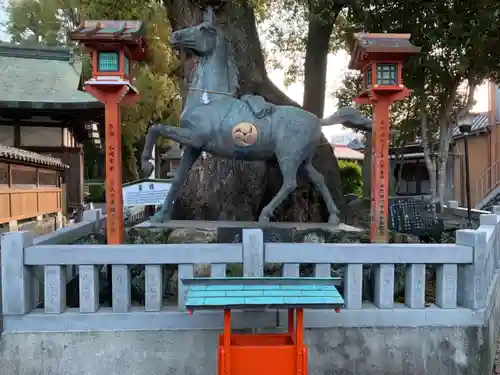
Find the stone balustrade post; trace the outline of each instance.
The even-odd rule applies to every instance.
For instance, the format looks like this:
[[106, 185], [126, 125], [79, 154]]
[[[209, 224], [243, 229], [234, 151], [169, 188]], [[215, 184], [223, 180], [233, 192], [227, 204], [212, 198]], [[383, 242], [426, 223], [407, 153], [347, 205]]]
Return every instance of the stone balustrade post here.
[[19, 232], [10, 232], [2, 235], [1, 242], [1, 270], [2, 301], [3, 315], [24, 315], [32, 310], [34, 301], [33, 288], [34, 284], [33, 280], [33, 276], [28, 267], [24, 265], [24, 248], [33, 245], [33, 234], [28, 231], [23, 231]]
[[84, 210], [82, 217], [82, 221], [94, 221], [95, 223], [95, 230], [100, 230], [100, 226], [101, 210], [99, 209], [92, 209], [88, 210]]
[[483, 275], [487, 252], [486, 232], [468, 229], [456, 231], [456, 244], [473, 247], [473, 263], [469, 264], [461, 264], [458, 268], [458, 303], [463, 307], [474, 309], [482, 308], [485, 304], [487, 290], [485, 288]]
[[264, 273], [264, 244], [263, 231], [260, 229], [244, 229], [243, 232], [243, 277], [263, 277]]

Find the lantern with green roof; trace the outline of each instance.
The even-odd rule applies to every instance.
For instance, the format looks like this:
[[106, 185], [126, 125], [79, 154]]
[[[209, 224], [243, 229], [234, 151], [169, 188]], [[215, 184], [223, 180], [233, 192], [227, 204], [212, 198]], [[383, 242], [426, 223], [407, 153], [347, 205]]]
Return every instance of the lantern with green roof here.
[[132, 65], [132, 61], [139, 61], [144, 59], [147, 47], [144, 39], [145, 33], [144, 27], [142, 21], [120, 21], [111, 20], [107, 21], [85, 21], [78, 29], [71, 33], [71, 39], [78, 41], [83, 44], [91, 52], [92, 58], [92, 78], [89, 83], [94, 84], [109, 85], [115, 83], [130, 83], [133, 77]]

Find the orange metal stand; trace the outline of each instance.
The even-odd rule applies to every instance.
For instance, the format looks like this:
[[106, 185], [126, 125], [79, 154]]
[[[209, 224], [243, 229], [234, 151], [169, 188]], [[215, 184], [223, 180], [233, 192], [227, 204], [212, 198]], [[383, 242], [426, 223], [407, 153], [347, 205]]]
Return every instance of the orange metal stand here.
[[231, 313], [229, 309], [224, 310], [224, 332], [219, 336], [218, 357], [218, 375], [254, 375], [258, 374], [287, 375], [307, 375], [307, 350], [303, 341], [303, 333], [304, 325], [302, 308], [288, 309], [288, 331], [284, 333], [258, 334], [231, 334]]

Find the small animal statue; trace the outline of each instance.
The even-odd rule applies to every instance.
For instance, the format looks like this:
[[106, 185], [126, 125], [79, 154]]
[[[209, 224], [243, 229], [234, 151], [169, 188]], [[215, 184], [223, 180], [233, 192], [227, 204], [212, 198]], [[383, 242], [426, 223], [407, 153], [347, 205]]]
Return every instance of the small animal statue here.
[[247, 95], [237, 98], [239, 72], [234, 62], [232, 52], [221, 28], [215, 23], [212, 9], [208, 7], [202, 24], [173, 32], [171, 39], [172, 46], [177, 49], [188, 49], [198, 56], [198, 63], [191, 80], [189, 90], [181, 116], [179, 127], [160, 124], [150, 125], [141, 159], [143, 174], [150, 175], [154, 166], [150, 163], [152, 148], [158, 136], [166, 137], [184, 146], [180, 164], [162, 208], [150, 220], [158, 222], [170, 220], [173, 204], [183, 183], [186, 179], [191, 168], [200, 155], [204, 151], [216, 156], [242, 160], [277, 160], [284, 181], [277, 194], [260, 213], [259, 222], [268, 222], [273, 212], [297, 186], [296, 178], [299, 168], [303, 168], [321, 194], [329, 213], [329, 223], [335, 225], [339, 223], [338, 210], [324, 181], [324, 176], [312, 165], [312, 159], [322, 137], [321, 125], [343, 124], [347, 127], [365, 129], [371, 127], [371, 120], [362, 117], [358, 111], [351, 107], [344, 107], [328, 118], [322, 119], [302, 109], [290, 106], [276, 106], [267, 102], [261, 96]]

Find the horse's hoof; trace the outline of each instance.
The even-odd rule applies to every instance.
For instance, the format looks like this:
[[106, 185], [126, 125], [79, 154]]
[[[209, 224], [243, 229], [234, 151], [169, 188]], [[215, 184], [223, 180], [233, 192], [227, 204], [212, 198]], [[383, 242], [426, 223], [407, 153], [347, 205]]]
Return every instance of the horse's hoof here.
[[258, 221], [260, 223], [266, 224], [270, 222], [270, 217], [265, 215], [260, 215]]
[[330, 215], [328, 222], [330, 225], [337, 226], [340, 224], [340, 221], [337, 215], [335, 214], [331, 214], [333, 215]]
[[157, 223], [162, 223], [170, 220], [170, 215], [167, 213], [165, 213], [160, 210], [161, 211], [156, 212], [153, 216], [151, 216], [149, 220], [152, 222]]
[[147, 177], [151, 176], [151, 175], [154, 170], [154, 166], [151, 162], [147, 161], [146, 161], [142, 163], [141, 168], [141, 172], [143, 176], [147, 178]]

